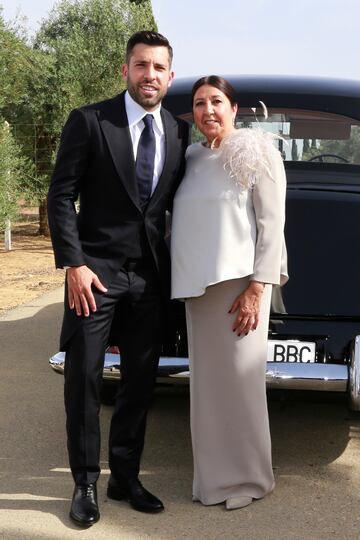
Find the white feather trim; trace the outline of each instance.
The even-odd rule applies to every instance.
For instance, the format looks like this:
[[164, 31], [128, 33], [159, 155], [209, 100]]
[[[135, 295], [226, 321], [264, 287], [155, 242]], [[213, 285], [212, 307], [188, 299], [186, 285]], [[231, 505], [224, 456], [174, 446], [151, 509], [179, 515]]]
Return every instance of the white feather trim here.
[[274, 145], [275, 140], [282, 138], [270, 132], [264, 131], [258, 128], [240, 128], [222, 140], [219, 147], [225, 170], [238, 186], [243, 189], [251, 189], [264, 174], [274, 180], [271, 170], [272, 157], [280, 153]]
[[264, 118], [266, 121], [268, 118], [268, 111], [266, 106], [264, 102], [263, 101], [259, 101], [260, 104], [263, 110]]

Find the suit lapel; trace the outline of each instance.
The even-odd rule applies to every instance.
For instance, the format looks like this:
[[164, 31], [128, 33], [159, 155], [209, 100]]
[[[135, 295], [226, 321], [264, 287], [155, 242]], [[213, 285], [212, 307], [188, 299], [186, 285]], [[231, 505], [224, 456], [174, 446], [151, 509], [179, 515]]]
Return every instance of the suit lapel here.
[[166, 110], [162, 109], [161, 111], [161, 115], [163, 123], [165, 136], [165, 159], [164, 166], [157, 185], [151, 198], [150, 199], [148, 207], [149, 207], [156, 203], [157, 199], [161, 196], [163, 189], [169, 181], [171, 177], [171, 173], [174, 169], [175, 164], [178, 158], [177, 148], [179, 145], [177, 123], [173, 117]]
[[111, 156], [118, 174], [129, 196], [137, 208], [140, 210], [139, 196], [137, 184], [135, 178], [135, 167], [132, 144], [129, 129], [124, 100], [124, 93], [108, 101], [98, 112], [100, 125], [107, 143]]

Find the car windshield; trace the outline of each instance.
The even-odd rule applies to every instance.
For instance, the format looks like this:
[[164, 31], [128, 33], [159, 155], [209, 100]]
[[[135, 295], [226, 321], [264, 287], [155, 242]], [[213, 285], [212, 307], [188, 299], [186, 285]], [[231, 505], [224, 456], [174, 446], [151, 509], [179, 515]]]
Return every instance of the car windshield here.
[[[285, 161], [316, 163], [332, 163], [354, 165], [360, 165], [360, 121], [335, 114], [317, 111], [311, 111], [295, 109], [271, 109], [267, 120], [265, 122], [261, 106], [255, 112], [249, 108], [239, 108], [236, 123], [237, 128], [260, 128], [273, 133], [281, 137], [277, 143]], [[193, 142], [204, 139], [202, 135], [193, 126]]]

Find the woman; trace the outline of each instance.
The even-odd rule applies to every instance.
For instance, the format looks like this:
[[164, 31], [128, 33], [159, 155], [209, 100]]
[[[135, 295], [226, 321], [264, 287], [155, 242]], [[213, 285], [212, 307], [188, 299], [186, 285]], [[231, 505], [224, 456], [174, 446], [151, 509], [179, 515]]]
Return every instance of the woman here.
[[186, 299], [186, 310], [191, 377], [191, 427], [194, 463], [193, 499], [208, 505], [226, 502], [226, 509], [243, 507], [273, 491], [274, 483], [271, 461], [271, 446], [266, 398], [265, 380], [268, 326], [272, 286], [287, 281], [286, 271], [281, 277], [281, 265], [284, 258], [283, 237], [286, 180], [282, 160], [269, 135], [257, 129], [234, 129], [237, 107], [234, 90], [227, 81], [217, 76], [202, 77], [194, 84], [192, 95], [194, 121], [199, 130], [205, 135], [206, 143], [195, 143], [188, 148], [186, 174], [177, 192], [174, 203], [172, 234], [172, 297]]

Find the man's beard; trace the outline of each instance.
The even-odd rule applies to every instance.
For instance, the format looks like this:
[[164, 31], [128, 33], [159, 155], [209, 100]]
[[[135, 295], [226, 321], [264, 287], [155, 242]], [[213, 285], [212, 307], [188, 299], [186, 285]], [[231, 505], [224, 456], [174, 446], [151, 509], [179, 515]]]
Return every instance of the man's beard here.
[[155, 95], [147, 97], [141, 94], [140, 90], [137, 86], [133, 85], [128, 81], [127, 89], [130, 95], [134, 100], [136, 102], [140, 105], [145, 109], [151, 108], [156, 108], [161, 102], [166, 93], [166, 90], [159, 89]]

